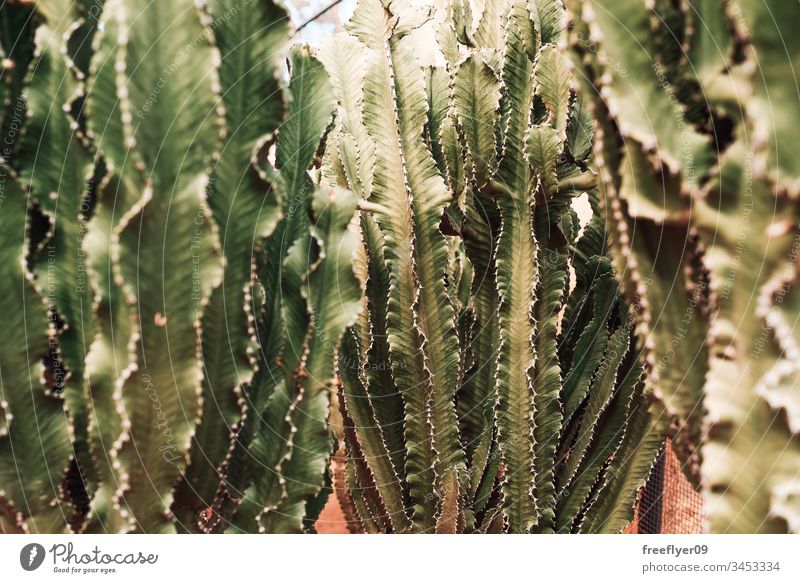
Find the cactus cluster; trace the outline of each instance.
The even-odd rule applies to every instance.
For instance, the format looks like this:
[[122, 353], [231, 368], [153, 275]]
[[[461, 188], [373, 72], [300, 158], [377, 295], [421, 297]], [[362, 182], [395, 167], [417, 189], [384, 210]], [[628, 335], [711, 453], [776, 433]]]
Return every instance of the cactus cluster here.
[[652, 393], [670, 426], [686, 474], [703, 496], [708, 528], [713, 532], [797, 532], [800, 527], [800, 416], [796, 350], [798, 315], [796, 306], [798, 266], [800, 167], [790, 131], [800, 122], [796, 71], [791, 67], [800, 56], [800, 44], [791, 27], [800, 20], [800, 4], [775, 0], [680, 1], [568, 0], [571, 18], [570, 44], [592, 99], [587, 101], [599, 128], [595, 151], [609, 231], [611, 253], [624, 280], [628, 299], [638, 309], [637, 332]]
[[[269, 1], [213, 0], [202, 6], [189, 0], [162, 3], [112, 0], [100, 2], [5, 3], [2, 17], [22, 26], [4, 26], [4, 115], [3, 197], [4, 309], [19, 332], [3, 341], [2, 430], [0, 464], [0, 501], [3, 531], [167, 532], [208, 530], [217, 525], [213, 508], [237, 501], [226, 527], [299, 531], [316, 509], [312, 499], [322, 491], [330, 447], [325, 414], [338, 340], [358, 312], [359, 286], [350, 266], [357, 239], [349, 228], [356, 202], [353, 193], [325, 186], [309, 172], [335, 109], [326, 73], [308, 47], [289, 47], [289, 22], [285, 9]], [[287, 56], [292, 80], [286, 84], [282, 64]], [[289, 479], [304, 486], [287, 488]]]
[[[353, 532], [618, 532], [626, 526], [665, 436], [670, 435], [692, 484], [703, 493], [712, 532], [779, 532], [800, 530], [796, 302], [800, 165], [789, 134], [799, 115], [791, 65], [800, 48], [787, 29], [800, 15], [798, 4], [784, 1], [456, 0], [436, 2], [433, 10], [407, 0], [359, 0], [345, 31], [324, 39], [318, 48], [292, 44], [288, 13], [275, 0], [9, 0], [0, 7], [0, 133], [0, 309], [8, 332], [0, 338], [0, 532], [311, 532], [333, 490]], [[433, 63], [419, 60], [419, 30], [435, 54]]]
[[564, 15], [558, 2], [487, 2], [478, 18], [468, 12], [469, 3], [450, 8], [437, 28], [444, 61], [441, 66], [421, 67], [408, 36], [432, 16], [404, 2], [360, 1], [345, 33], [325, 41], [319, 55], [331, 75], [339, 105], [336, 125], [327, 141], [322, 174], [360, 196], [364, 311], [343, 342], [340, 358], [342, 432], [347, 446], [346, 482], [356, 512], [366, 531], [415, 532], [525, 532], [618, 531], [628, 522], [638, 486], [643, 482], [659, 445], [645, 401], [627, 307], [621, 300], [607, 252], [603, 221], [596, 213], [582, 226], [570, 202], [586, 191], [597, 209], [594, 173], [589, 169], [593, 126], [575, 90], [565, 53], [557, 47]]

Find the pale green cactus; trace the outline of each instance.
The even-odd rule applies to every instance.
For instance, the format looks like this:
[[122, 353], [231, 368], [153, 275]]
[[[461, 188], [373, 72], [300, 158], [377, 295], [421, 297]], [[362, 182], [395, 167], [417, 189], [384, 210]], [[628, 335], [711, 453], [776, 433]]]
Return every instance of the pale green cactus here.
[[[592, 127], [581, 106], [565, 55], [555, 44], [561, 32], [563, 10], [558, 2], [489, 2], [474, 28], [468, 4], [450, 8], [437, 33], [447, 65], [424, 69], [411, 50], [409, 32], [425, 24], [431, 16], [397, 3], [361, 0], [348, 26], [349, 33], [324, 42], [320, 56], [331, 74], [339, 104], [338, 124], [328, 142], [323, 175], [360, 194], [366, 312], [344, 342], [339, 364], [350, 495], [365, 530], [399, 532], [528, 532], [619, 531], [630, 519], [638, 487], [643, 484], [660, 443], [651, 429], [625, 306], [619, 301], [599, 216], [585, 226], [583, 236], [570, 200], [595, 186], [588, 168]], [[570, 266], [578, 273], [575, 288], [568, 286]], [[597, 495], [614, 482], [619, 492]], [[393, 430], [403, 419], [403, 434]]]
[[798, 171], [790, 128], [797, 125], [796, 86], [790, 65], [800, 54], [791, 26], [800, 16], [798, 3], [761, 1], [694, 2], [692, 7], [657, 1], [645, 7], [635, 0], [600, 2], [582, 0], [569, 3], [576, 23], [571, 40], [587, 78], [599, 91], [593, 110], [602, 127], [598, 158], [608, 213], [617, 229], [612, 248], [620, 269], [626, 268], [630, 300], [640, 307], [637, 327], [647, 361], [649, 382], [672, 424], [684, 470], [703, 495], [708, 529], [713, 532], [796, 532], [798, 528], [798, 396], [794, 360], [795, 303]]

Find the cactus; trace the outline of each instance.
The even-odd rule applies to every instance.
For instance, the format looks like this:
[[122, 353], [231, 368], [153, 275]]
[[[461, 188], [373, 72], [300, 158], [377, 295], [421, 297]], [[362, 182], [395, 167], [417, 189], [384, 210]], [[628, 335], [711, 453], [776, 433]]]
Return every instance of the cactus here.
[[[198, 9], [192, 1], [153, 5], [111, 0], [100, 4], [42, 2], [35, 7], [13, 4], [2, 7], [3, 20], [30, 22], [17, 39], [3, 37], [3, 48], [16, 51], [3, 68], [4, 131], [14, 135], [3, 155], [5, 259], [7, 312], [19, 318], [25, 341], [5, 342], [2, 349], [2, 523], [4, 531], [187, 532], [204, 530], [232, 484], [249, 493], [233, 524], [250, 524], [248, 510], [270, 530], [301, 530], [312, 522], [316, 506], [309, 498], [325, 499], [324, 475], [331, 444], [326, 419], [327, 390], [333, 383], [334, 351], [358, 308], [358, 286], [349, 256], [356, 247], [350, 225], [356, 201], [347, 191], [319, 186], [319, 179], [308, 173], [332, 115], [332, 97], [326, 97], [327, 76], [307, 48], [293, 48], [287, 112], [280, 66], [289, 37], [287, 15], [276, 3], [220, 0]], [[266, 408], [289, 424], [280, 438], [278, 458], [263, 460], [280, 480], [266, 486], [262, 472], [246, 471], [238, 482], [234, 464], [248, 465], [273, 444], [270, 426], [246, 429], [248, 419], [260, 418]], [[276, 161], [267, 154], [275, 134], [279, 137]], [[275, 294], [275, 283], [286, 288], [284, 297]]]
[[[268, 136], [277, 130], [283, 120], [284, 104], [283, 91], [278, 79], [281, 52], [288, 39], [288, 21], [282, 8], [269, 2], [259, 3], [245, 10], [239, 3], [220, 1], [209, 3], [209, 16], [220, 53], [219, 80], [224, 90], [221, 97], [224, 112], [225, 131], [218, 159], [214, 163], [208, 202], [210, 211], [219, 230], [220, 249], [225, 259], [223, 275], [212, 292], [201, 323], [202, 337], [200, 349], [205, 371], [203, 379], [203, 408], [192, 446], [189, 468], [177, 490], [175, 506], [181, 522], [188, 527], [195, 522], [197, 513], [208, 507], [215, 496], [220, 477], [218, 472], [228, 451], [232, 433], [242, 414], [241, 387], [251, 381], [254, 369], [251, 300], [254, 276], [251, 256], [254, 242], [270, 235], [278, 222], [280, 208], [275, 190], [270, 188], [251, 161]], [[240, 34], [249, 40], [242, 43]]]
[[72, 518], [69, 504], [53, 504], [62, 500], [62, 486], [72, 454], [70, 426], [62, 408], [63, 399], [54, 393], [52, 371], [46, 371], [42, 363], [50, 356], [52, 329], [48, 330], [49, 317], [42, 291], [27, 268], [25, 260], [29, 222], [26, 217], [27, 197], [16, 176], [8, 167], [2, 166], [3, 207], [1, 213], [3, 230], [2, 260], [3, 279], [8, 287], [3, 296], [9, 325], [22, 332], [19, 336], [6, 335], [1, 347], [3, 383], [1, 404], [3, 420], [0, 432], [0, 474], [3, 483], [0, 499], [3, 508], [2, 525], [4, 532], [60, 532]]
[[[662, 88], [666, 65], [652, 63], [643, 50], [630, 48], [652, 24], [648, 14], [630, 5], [624, 11], [625, 22], [614, 22], [615, 42], [595, 45], [599, 24], [614, 18], [613, 13], [588, 2], [575, 4], [575, 45], [585, 71], [599, 87], [600, 96], [588, 105], [602, 125], [596, 154], [604, 192], [602, 199], [617, 231], [612, 244], [617, 269], [626, 275], [625, 286], [630, 303], [637, 307], [636, 331], [648, 370], [648, 384], [664, 410], [665, 418], [674, 420], [672, 428], [675, 446], [685, 463], [686, 472], [695, 485], [699, 484], [699, 453], [696, 448], [701, 434], [703, 387], [707, 371], [708, 292], [703, 269], [698, 264], [699, 247], [696, 236], [685, 220], [690, 202], [682, 194], [681, 181], [700, 180], [708, 163], [708, 141], [687, 119], [688, 112]], [[661, 158], [661, 175], [650, 175], [646, 154], [657, 147]], [[619, 110], [625, 112], [616, 128], [609, 122]], [[657, 40], [648, 39], [655, 53]], [[672, 131], [676, 126], [686, 128], [683, 133]], [[613, 73], [607, 73], [608, 63], [613, 63]], [[624, 143], [613, 138], [624, 134]]]
[[[365, 530], [393, 532], [559, 532], [620, 530], [630, 519], [635, 497], [659, 446], [643, 393], [627, 310], [618, 293], [599, 215], [582, 230], [570, 201], [585, 191], [595, 192], [589, 158], [592, 133], [563, 53], [555, 44], [561, 33], [561, 13], [556, 2], [487, 3], [475, 29], [463, 5], [451, 6], [447, 17], [436, 24], [446, 66], [422, 67], [411, 50], [408, 35], [431, 18], [400, 3], [361, 0], [344, 34], [325, 41], [320, 57], [330, 72], [339, 104], [336, 127], [328, 141], [322, 174], [360, 194], [364, 313], [345, 338], [338, 363], [342, 384], [340, 397], [353, 503]], [[615, 504], [607, 503], [599, 493], [613, 482], [621, 490]], [[575, 287], [568, 286], [570, 265], [578, 274]], [[363, 64], [359, 69], [342, 65], [353, 61]], [[391, 428], [402, 421], [402, 435]]]
[[[704, 497], [709, 530], [717, 532], [786, 532], [800, 529], [796, 473], [798, 466], [795, 307], [800, 166], [788, 133], [797, 114], [785, 55], [799, 52], [786, 28], [800, 16], [796, 4], [747, 0], [642, 3], [636, 0], [451, 0], [432, 10], [401, 0], [360, 0], [346, 29], [323, 40], [319, 49], [291, 44], [287, 11], [272, 0], [8, 2], [1, 7], [0, 243], [4, 313], [16, 335], [0, 340], [0, 532], [315, 532], [316, 519], [334, 488], [354, 532], [527, 533], [618, 532], [626, 526], [664, 438], [670, 436], [688, 477]], [[414, 45], [423, 31], [435, 58], [423, 61]]]
[[798, 526], [797, 486], [798, 442], [793, 330], [796, 268], [798, 169], [788, 130], [797, 120], [795, 86], [788, 68], [799, 49], [787, 27], [800, 16], [796, 3], [740, 0], [695, 3], [692, 11], [681, 4], [583, 0], [570, 3], [576, 24], [571, 42], [589, 82], [599, 89], [592, 109], [603, 127], [597, 150], [607, 210], [618, 233], [612, 235], [612, 255], [628, 269], [628, 299], [640, 306], [637, 326], [648, 365], [648, 380], [667, 418], [671, 420], [685, 472], [702, 494], [711, 532], [797, 532]]

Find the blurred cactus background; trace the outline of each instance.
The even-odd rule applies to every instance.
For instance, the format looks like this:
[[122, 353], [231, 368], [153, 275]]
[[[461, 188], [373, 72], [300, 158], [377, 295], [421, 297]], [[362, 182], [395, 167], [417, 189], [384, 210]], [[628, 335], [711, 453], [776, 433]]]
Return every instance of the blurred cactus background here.
[[800, 532], [800, 296], [795, 289], [800, 263], [800, 163], [791, 132], [800, 124], [800, 45], [792, 26], [800, 21], [800, 4], [783, 0], [356, 0], [281, 3], [277, 0], [0, 0], [0, 271], [0, 533], [293, 533], [326, 531], [334, 508], [347, 532], [607, 533], [629, 531], [659, 463], [684, 476], [699, 504], [698, 530], [723, 533]]

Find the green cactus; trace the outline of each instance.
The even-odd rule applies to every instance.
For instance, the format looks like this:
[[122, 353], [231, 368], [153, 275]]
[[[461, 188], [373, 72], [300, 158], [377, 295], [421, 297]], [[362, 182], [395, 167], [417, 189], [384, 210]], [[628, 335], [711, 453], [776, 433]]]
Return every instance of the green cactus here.
[[202, 337], [200, 349], [205, 373], [203, 377], [203, 408], [192, 446], [189, 468], [176, 492], [175, 512], [184, 527], [192, 531], [198, 513], [208, 507], [215, 496], [220, 477], [218, 473], [228, 451], [232, 433], [243, 412], [242, 386], [252, 380], [255, 360], [253, 354], [256, 344], [252, 331], [253, 319], [250, 300], [253, 282], [252, 250], [255, 242], [271, 234], [280, 216], [277, 191], [268, 185], [252, 161], [263, 144], [284, 120], [284, 96], [279, 80], [279, 61], [288, 38], [288, 20], [282, 8], [268, 1], [246, 8], [238, 2], [220, 0], [209, 5], [209, 15], [213, 20], [212, 27], [221, 58], [219, 69], [225, 127], [220, 153], [213, 166], [208, 203], [217, 228], [221, 251], [225, 259], [223, 275], [212, 292], [201, 323]]
[[636, 325], [645, 352], [650, 385], [669, 419], [686, 474], [703, 494], [711, 532], [796, 532], [798, 528], [797, 468], [800, 454], [793, 333], [796, 260], [798, 170], [789, 130], [798, 122], [794, 78], [787, 68], [800, 52], [789, 27], [800, 15], [797, 3], [762, 1], [695, 2], [692, 11], [664, 1], [643, 6], [635, 1], [598, 2], [583, 0], [570, 3], [576, 24], [571, 42], [589, 82], [598, 87], [594, 113], [603, 127], [597, 150], [609, 214], [617, 228], [611, 253], [628, 269], [628, 298], [641, 307]]
[[[286, 10], [273, 0], [43, 1], [0, 6], [0, 208], [1, 300], [8, 328], [18, 332], [0, 340], [0, 532], [315, 532], [316, 520], [334, 488], [355, 532], [524, 533], [619, 532], [630, 522], [639, 492], [667, 435], [704, 502], [712, 532], [786, 532], [800, 529], [796, 306], [799, 161], [790, 143], [798, 112], [790, 65], [799, 48], [789, 28], [800, 16], [797, 3], [748, 0], [682, 2], [623, 0], [451, 0], [430, 11], [405, 0], [360, 0], [345, 30], [323, 40], [317, 49], [291, 43]], [[417, 48], [421, 30], [435, 53], [423, 62]]]
[[62, 483], [72, 455], [70, 424], [62, 409], [63, 399], [54, 393], [53, 372], [45, 370], [43, 363], [50, 355], [53, 330], [48, 331], [48, 309], [41, 289], [26, 266], [27, 236], [30, 229], [26, 213], [28, 198], [14, 173], [5, 164], [2, 168], [2, 208], [0, 212], [2, 223], [2, 265], [5, 290], [3, 300], [8, 325], [21, 333], [4, 335], [0, 364], [3, 380], [1, 398], [3, 421], [0, 431], [0, 502], [3, 508], [1, 524], [4, 532], [60, 532], [66, 529], [73, 512], [62, 496]]
[[[356, 209], [353, 194], [321, 186], [308, 171], [332, 116], [333, 102], [322, 67], [305, 48], [292, 51], [288, 117], [284, 103], [280, 66], [289, 37], [286, 11], [271, 2], [214, 1], [202, 13], [191, 1], [154, 5], [112, 0], [99, 4], [43, 2], [36, 6], [3, 5], [3, 22], [31, 21], [16, 39], [3, 37], [3, 48], [16, 51], [4, 64], [4, 133], [14, 147], [3, 152], [4, 231], [11, 239], [4, 245], [8, 312], [18, 316], [27, 341], [7, 342], [2, 350], [2, 523], [4, 531], [181, 532], [204, 530], [235, 476], [231, 463], [249, 464], [263, 452], [278, 425], [258, 427], [244, 442], [246, 421], [263, 415], [265, 406], [281, 419], [293, 411], [276, 459], [267, 458], [275, 484], [265, 486], [263, 473], [248, 470], [235, 486], [256, 496], [236, 510], [236, 523], [249, 524], [247, 510], [269, 530], [299, 530], [312, 523], [316, 505], [307, 500], [321, 493], [331, 444], [326, 421], [327, 391], [334, 382], [334, 355], [339, 339], [358, 311], [359, 290], [350, 259], [356, 244], [349, 225]], [[267, 153], [274, 133], [280, 137], [274, 168]], [[43, 452], [20, 457], [20, 449]]]
[[[660, 443], [652, 435], [625, 307], [619, 298], [598, 216], [579, 236], [580, 224], [570, 204], [574, 197], [595, 187], [589, 164], [591, 128], [580, 105], [565, 56], [554, 44], [562, 31], [558, 2], [487, 4], [476, 30], [460, 5], [437, 25], [447, 66], [423, 69], [410, 49], [408, 34], [430, 18], [399, 3], [361, 0], [348, 26], [351, 35], [338, 35], [323, 45], [321, 58], [330, 72], [339, 104], [338, 122], [328, 143], [323, 174], [360, 194], [366, 313], [346, 336], [339, 362], [350, 487], [356, 511], [367, 531], [414, 532], [556, 532], [619, 530], [629, 521], [638, 487], [643, 483]], [[597, 492], [613, 478], [626, 488], [620, 507], [596, 505]], [[398, 391], [403, 400], [388, 412], [386, 400]], [[569, 265], [578, 272], [578, 285], [568, 287]], [[386, 419], [399, 424], [402, 414], [404, 433], [398, 436]], [[344, 68], [342, 62], [363, 62], [363, 69]], [[491, 19], [502, 7], [509, 9], [501, 21]], [[623, 447], [627, 457], [613, 457]]]

